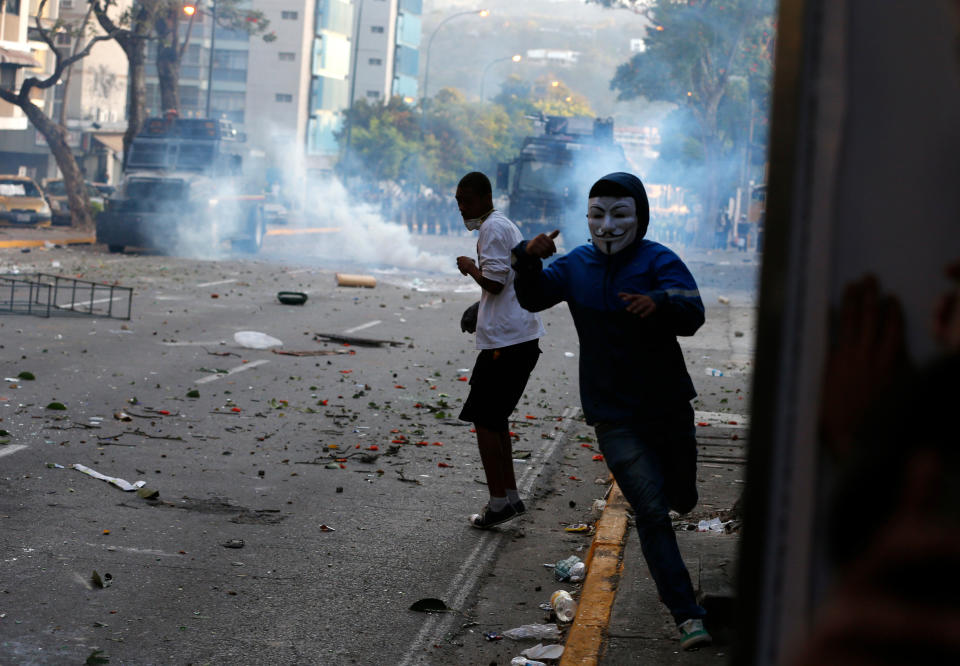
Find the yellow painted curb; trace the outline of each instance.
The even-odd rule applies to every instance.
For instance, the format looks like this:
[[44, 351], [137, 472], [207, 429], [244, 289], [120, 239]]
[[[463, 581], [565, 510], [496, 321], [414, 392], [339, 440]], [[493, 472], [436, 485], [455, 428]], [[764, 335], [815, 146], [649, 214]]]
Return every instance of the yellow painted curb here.
[[317, 234], [326, 233], [335, 233], [340, 231], [340, 228], [334, 227], [323, 227], [319, 228], [313, 228], [271, 229], [266, 232], [266, 236], [285, 235]]
[[604, 512], [597, 524], [596, 531], [586, 559], [587, 574], [581, 591], [577, 614], [568, 635], [560, 666], [570, 666], [595, 665], [599, 663], [623, 566], [622, 561], [629, 505], [614, 481]]
[[47, 239], [27, 240], [0, 240], [0, 248], [22, 248], [43, 247], [48, 242], [58, 245], [79, 244], [96, 244], [96, 237], [74, 237], [72, 238], [52, 240]]

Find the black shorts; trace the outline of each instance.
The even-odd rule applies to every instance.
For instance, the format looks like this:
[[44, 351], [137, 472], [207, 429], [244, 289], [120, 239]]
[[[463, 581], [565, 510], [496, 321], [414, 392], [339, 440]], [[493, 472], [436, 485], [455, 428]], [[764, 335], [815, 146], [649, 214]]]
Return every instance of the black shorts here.
[[538, 345], [538, 339], [498, 349], [480, 350], [470, 380], [471, 390], [458, 418], [499, 432], [508, 431], [508, 419], [518, 403], [541, 352]]

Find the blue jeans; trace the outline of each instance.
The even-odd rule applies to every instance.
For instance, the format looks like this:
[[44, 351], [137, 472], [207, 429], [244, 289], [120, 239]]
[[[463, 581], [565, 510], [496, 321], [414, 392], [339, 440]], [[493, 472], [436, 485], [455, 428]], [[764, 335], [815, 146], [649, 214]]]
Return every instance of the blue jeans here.
[[682, 513], [690, 511], [697, 503], [696, 478], [696, 443], [693, 411], [689, 404], [683, 404], [678, 409], [660, 413], [649, 419], [628, 423], [602, 423], [596, 425], [598, 444], [607, 464], [624, 495], [632, 507], [643, 554], [660, 596], [678, 624], [692, 618], [703, 618], [707, 612], [697, 603], [689, 574], [681, 557], [669, 515], [670, 508]]

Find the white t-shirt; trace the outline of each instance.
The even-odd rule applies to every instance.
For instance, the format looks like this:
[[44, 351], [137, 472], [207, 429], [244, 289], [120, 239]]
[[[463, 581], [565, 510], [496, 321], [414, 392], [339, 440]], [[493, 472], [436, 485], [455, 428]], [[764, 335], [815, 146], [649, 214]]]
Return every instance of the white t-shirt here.
[[480, 227], [477, 245], [478, 265], [484, 277], [504, 285], [500, 293], [494, 294], [482, 289], [476, 333], [476, 346], [477, 350], [502, 348], [540, 338], [546, 334], [539, 316], [522, 308], [517, 301], [514, 285], [515, 273], [511, 265], [511, 249], [524, 239], [518, 228], [499, 211], [493, 211]]

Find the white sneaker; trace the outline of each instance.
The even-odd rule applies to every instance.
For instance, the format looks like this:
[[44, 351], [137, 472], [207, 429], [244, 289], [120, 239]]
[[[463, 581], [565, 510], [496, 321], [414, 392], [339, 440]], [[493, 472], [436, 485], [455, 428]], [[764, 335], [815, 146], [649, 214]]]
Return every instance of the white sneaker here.
[[680, 633], [680, 645], [685, 650], [689, 650], [704, 645], [708, 645], [712, 643], [712, 638], [705, 629], [701, 619], [689, 619], [677, 626]]

